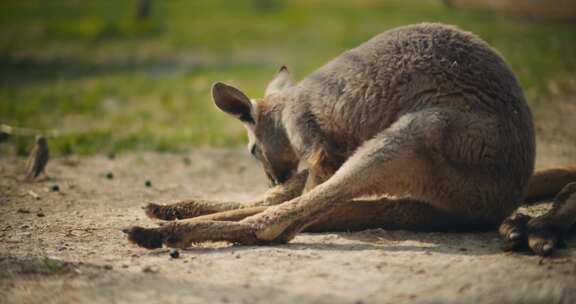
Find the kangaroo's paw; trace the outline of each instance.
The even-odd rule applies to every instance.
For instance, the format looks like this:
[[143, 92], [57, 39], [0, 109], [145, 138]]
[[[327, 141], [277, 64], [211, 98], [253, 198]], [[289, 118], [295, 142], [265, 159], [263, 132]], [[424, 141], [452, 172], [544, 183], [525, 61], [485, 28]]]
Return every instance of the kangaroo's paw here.
[[502, 223], [499, 228], [499, 232], [504, 242], [503, 249], [507, 251], [522, 251], [528, 249], [528, 240], [527, 223], [531, 220], [530, 216], [518, 213], [517, 213], [505, 219]]
[[542, 256], [550, 256], [557, 249], [567, 247], [562, 237], [562, 233], [551, 223], [545, 218], [534, 218], [528, 222], [527, 226], [528, 236], [528, 244], [531, 250], [536, 254]]
[[195, 243], [217, 241], [223, 241], [240, 244], [248, 245], [261, 244], [262, 242], [257, 239], [253, 225], [239, 222], [213, 221], [197, 221], [194, 220], [186, 222], [174, 222], [155, 228], [150, 228], [134, 227], [123, 230], [127, 235], [129, 241], [139, 246], [150, 249], [157, 248], [164, 246], [176, 248], [185, 248]]
[[531, 251], [536, 254], [542, 256], [550, 256], [556, 249], [566, 247], [565, 243], [562, 238], [562, 234], [558, 228], [546, 217], [540, 217], [532, 218], [529, 216], [521, 214], [515, 214], [504, 220], [499, 229], [500, 234], [504, 241], [503, 249], [509, 251]]
[[555, 198], [550, 211], [545, 214], [530, 220], [527, 224], [528, 238], [528, 244], [531, 250], [535, 253], [542, 256], [549, 256], [558, 248], [566, 247], [563, 239], [564, 235], [570, 231], [571, 227], [575, 227], [576, 217], [576, 182], [566, 185]]

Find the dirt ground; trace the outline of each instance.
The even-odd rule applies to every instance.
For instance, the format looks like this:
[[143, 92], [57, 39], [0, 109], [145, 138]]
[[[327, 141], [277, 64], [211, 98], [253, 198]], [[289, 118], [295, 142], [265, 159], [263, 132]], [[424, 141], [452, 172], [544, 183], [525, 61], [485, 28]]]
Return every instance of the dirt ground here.
[[[168, 248], [150, 251], [133, 246], [126, 241], [121, 229], [135, 224], [154, 226], [154, 222], [146, 218], [140, 207], [149, 202], [167, 203], [194, 197], [243, 200], [254, 197], [265, 190], [265, 180], [259, 166], [240, 150], [198, 150], [185, 154], [131, 153], [112, 158], [105, 156], [55, 158], [48, 165], [49, 178], [32, 183], [21, 183], [24, 158], [0, 158], [0, 303], [292, 303], [576, 303], [576, 240], [569, 240], [567, 249], [559, 251], [554, 257], [543, 259], [533, 255], [502, 252], [497, 233], [422, 233], [376, 230], [353, 233], [302, 234], [286, 245], [258, 247], [231, 246], [224, 244], [205, 244], [179, 251], [179, 258], [171, 258]], [[538, 166], [543, 167], [576, 161], [576, 146], [547, 144], [540, 144]], [[538, 205], [531, 210], [539, 213], [546, 206]], [[50, 189], [59, 185], [59, 193]]]

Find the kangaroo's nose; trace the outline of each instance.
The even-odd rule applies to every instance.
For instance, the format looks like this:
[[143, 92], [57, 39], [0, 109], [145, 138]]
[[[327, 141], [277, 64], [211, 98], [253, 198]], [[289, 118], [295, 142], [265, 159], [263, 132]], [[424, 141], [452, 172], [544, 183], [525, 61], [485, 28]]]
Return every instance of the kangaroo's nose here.
[[277, 186], [278, 182], [270, 173], [267, 172], [269, 171], [265, 171], [266, 175], [268, 179], [268, 183], [269, 187]]

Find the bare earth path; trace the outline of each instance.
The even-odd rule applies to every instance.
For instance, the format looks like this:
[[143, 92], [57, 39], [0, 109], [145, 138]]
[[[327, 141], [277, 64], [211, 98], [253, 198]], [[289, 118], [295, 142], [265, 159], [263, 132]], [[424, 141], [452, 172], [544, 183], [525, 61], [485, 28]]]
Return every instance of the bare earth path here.
[[[20, 183], [24, 158], [0, 158], [0, 303], [204, 303], [529, 303], [576, 303], [576, 241], [570, 240], [567, 248], [548, 260], [528, 255], [502, 252], [496, 233], [462, 234], [372, 230], [355, 233], [302, 234], [288, 245], [268, 247], [241, 247], [222, 244], [203, 244], [180, 252], [180, 258], [172, 259], [167, 249], [149, 251], [135, 247], [126, 241], [120, 229], [135, 224], [156, 225], [145, 217], [140, 207], [147, 202], [169, 202], [184, 198], [245, 199], [256, 196], [266, 189], [261, 169], [240, 150], [195, 150], [187, 154], [126, 154], [113, 159], [102, 156], [54, 159], [49, 165], [49, 179], [31, 183]], [[575, 147], [545, 145], [548, 150], [540, 152], [539, 167], [576, 161]], [[59, 185], [60, 192], [50, 191], [52, 185]], [[530, 209], [537, 212], [545, 208], [541, 205]], [[29, 191], [41, 196], [37, 200]], [[149, 179], [152, 187], [144, 186]], [[105, 177], [111, 171], [114, 178]]]

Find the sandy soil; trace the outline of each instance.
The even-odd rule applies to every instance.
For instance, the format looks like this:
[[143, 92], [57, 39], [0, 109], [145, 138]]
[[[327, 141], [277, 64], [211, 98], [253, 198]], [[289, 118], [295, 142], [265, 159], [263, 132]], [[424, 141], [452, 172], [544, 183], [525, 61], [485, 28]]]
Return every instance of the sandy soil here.
[[[24, 158], [2, 158], [0, 162], [0, 303], [135, 303], [441, 303], [576, 303], [576, 240], [568, 241], [569, 249], [562, 250], [552, 258], [543, 259], [532, 255], [502, 252], [497, 233], [422, 233], [376, 230], [352, 233], [302, 234], [285, 246], [245, 247], [222, 244], [206, 244], [180, 251], [180, 258], [171, 258], [167, 249], [148, 251], [129, 244], [119, 229], [136, 224], [154, 226], [154, 222], [145, 217], [140, 207], [149, 201], [166, 203], [185, 198], [247, 199], [265, 191], [265, 181], [259, 167], [239, 150], [195, 150], [187, 154], [127, 154], [111, 159], [105, 156], [56, 158], [48, 166], [50, 178], [32, 183], [21, 183]], [[574, 146], [540, 145], [547, 148], [539, 151], [539, 166], [576, 162]], [[59, 185], [59, 193], [49, 189], [54, 185]], [[105, 176], [109, 171], [115, 176], [111, 179]], [[152, 187], [144, 186], [147, 179]], [[531, 210], [538, 212], [542, 205]]]

